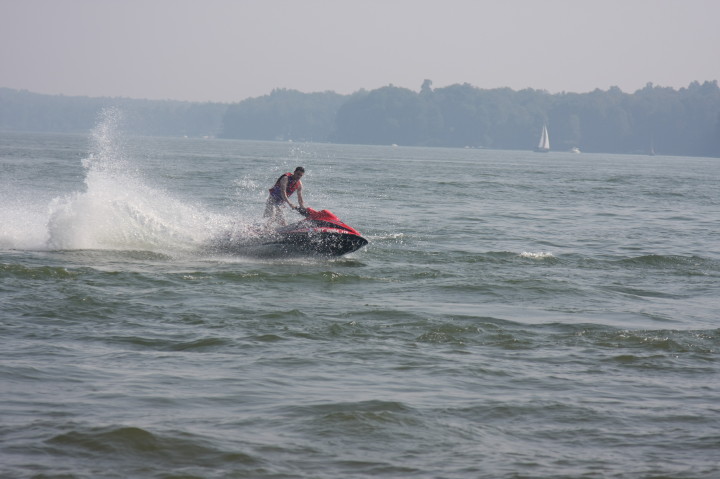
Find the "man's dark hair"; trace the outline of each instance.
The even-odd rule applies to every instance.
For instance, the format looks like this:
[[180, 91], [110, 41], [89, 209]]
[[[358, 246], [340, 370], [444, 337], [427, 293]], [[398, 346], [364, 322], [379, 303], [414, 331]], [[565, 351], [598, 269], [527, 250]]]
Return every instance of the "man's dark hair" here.
[[297, 172], [299, 171], [304, 173], [305, 171], [305, 169], [301, 166], [297, 166], [299, 167], [296, 167], [294, 171]]

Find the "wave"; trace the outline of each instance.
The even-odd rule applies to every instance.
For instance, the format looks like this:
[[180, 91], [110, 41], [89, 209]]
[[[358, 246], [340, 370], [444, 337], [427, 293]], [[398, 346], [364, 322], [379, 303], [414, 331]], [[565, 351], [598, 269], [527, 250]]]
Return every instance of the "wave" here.
[[660, 268], [666, 268], [689, 267], [701, 271], [707, 269], [719, 270], [720, 262], [712, 259], [697, 256], [665, 255], [650, 254], [634, 257], [621, 259], [616, 262], [629, 266], [634, 266]]
[[0, 264], [0, 278], [13, 277], [19, 279], [43, 280], [70, 279], [78, 277], [80, 273], [75, 271], [70, 271], [63, 267], [40, 266], [34, 267], [16, 264]]
[[649, 330], [634, 330], [612, 329], [601, 327], [584, 327], [575, 331], [574, 335], [580, 343], [587, 342], [594, 347], [602, 349], [614, 349], [621, 353], [614, 358], [645, 357], [649, 354], [664, 353], [657, 357], [666, 357], [667, 353], [679, 354], [684, 353], [693, 353], [714, 355], [720, 345], [720, 329], [700, 330], [673, 330], [669, 329]]
[[226, 451], [212, 444], [207, 439], [184, 432], [179, 434], [168, 432], [162, 434], [154, 433], [142, 428], [130, 426], [111, 427], [102, 428], [86, 428], [78, 427], [71, 431], [56, 435], [46, 441], [46, 449], [57, 455], [65, 455], [86, 459], [95, 457], [107, 460], [107, 455], [112, 455], [114, 460], [123, 465], [126, 472], [145, 467], [149, 459], [176, 470], [181, 467], [192, 467], [213, 468], [217, 465], [241, 467], [257, 465], [258, 459], [248, 454]]
[[[357, 312], [347, 316], [355, 326], [344, 333], [352, 336], [360, 334], [365, 337], [381, 336], [392, 334], [420, 343], [451, 345], [464, 347], [481, 346], [489, 350], [521, 350], [535, 351], [564, 349], [569, 351], [573, 349], [593, 351], [605, 351], [602, 356], [607, 357], [608, 352], [617, 351], [618, 355], [627, 354], [643, 356], [650, 354], [660, 354], [669, 359], [673, 354], [697, 354], [713, 356], [720, 346], [720, 329], [685, 330], [669, 329], [630, 329], [590, 323], [563, 323], [553, 322], [538, 324], [530, 324], [496, 317], [455, 314], [442, 319], [427, 319], [426, 315], [409, 316], [407, 312], [377, 309], [371, 312]], [[378, 317], [384, 321], [369, 321]], [[588, 362], [595, 359], [587, 357]]]
[[234, 344], [224, 338], [210, 337], [192, 340], [179, 340], [160, 338], [146, 338], [135, 336], [103, 336], [102, 341], [111, 344], [117, 344], [130, 347], [136, 349], [146, 349], [156, 351], [206, 352], [223, 349]]

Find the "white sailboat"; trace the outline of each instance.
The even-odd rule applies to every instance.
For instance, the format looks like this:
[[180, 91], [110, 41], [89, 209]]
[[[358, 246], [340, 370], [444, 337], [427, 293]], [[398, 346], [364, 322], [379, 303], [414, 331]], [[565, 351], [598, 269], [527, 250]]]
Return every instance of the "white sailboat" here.
[[534, 151], [541, 152], [545, 153], [550, 151], [550, 145], [548, 132], [547, 127], [544, 123], [539, 143], [538, 144]]

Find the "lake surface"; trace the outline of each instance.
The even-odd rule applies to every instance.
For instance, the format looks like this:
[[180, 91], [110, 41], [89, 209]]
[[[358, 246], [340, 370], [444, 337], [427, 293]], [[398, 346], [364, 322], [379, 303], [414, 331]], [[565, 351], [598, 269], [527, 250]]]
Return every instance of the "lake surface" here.
[[[127, 137], [111, 113], [91, 135], [0, 134], [0, 477], [13, 478], [720, 478], [720, 159], [476, 150]], [[366, 248], [340, 259], [243, 257], [208, 253], [205, 243], [232, 225], [260, 223], [267, 191], [279, 174], [303, 165], [306, 205], [332, 211], [371, 240]]]

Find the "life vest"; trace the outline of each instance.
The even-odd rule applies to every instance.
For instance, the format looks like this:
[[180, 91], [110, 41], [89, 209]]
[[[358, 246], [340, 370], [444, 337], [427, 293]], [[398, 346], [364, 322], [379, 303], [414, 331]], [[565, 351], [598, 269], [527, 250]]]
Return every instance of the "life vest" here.
[[288, 172], [280, 176], [273, 187], [269, 191], [272, 196], [279, 200], [282, 200], [282, 196], [280, 190], [280, 182], [284, 177], [288, 177], [288, 181], [286, 189], [286, 195], [289, 197], [297, 190], [300, 185], [300, 180], [294, 180], [292, 173]]

